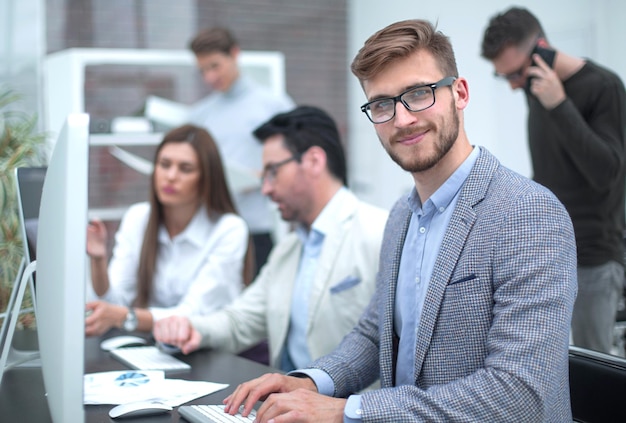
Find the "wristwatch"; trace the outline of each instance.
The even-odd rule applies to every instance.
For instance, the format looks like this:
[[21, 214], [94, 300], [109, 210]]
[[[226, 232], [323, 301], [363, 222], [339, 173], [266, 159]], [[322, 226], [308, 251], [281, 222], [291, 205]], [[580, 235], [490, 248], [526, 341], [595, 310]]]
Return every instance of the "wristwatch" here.
[[132, 307], [129, 307], [128, 310], [125, 320], [123, 324], [123, 329], [128, 332], [131, 332], [136, 330], [138, 325], [138, 320], [135, 311]]

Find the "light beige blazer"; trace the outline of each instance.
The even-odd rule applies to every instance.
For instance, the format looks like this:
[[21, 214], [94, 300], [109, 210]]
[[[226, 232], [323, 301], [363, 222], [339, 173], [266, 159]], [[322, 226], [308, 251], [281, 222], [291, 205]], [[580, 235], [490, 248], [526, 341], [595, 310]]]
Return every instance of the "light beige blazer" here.
[[[388, 212], [360, 201], [350, 192], [349, 197], [335, 226], [325, 237], [311, 291], [307, 333], [308, 345], [311, 357], [315, 359], [333, 350], [341, 340], [355, 325], [374, 292], [382, 236]], [[260, 274], [250, 286], [228, 307], [207, 316], [192, 317], [193, 326], [203, 335], [202, 346], [215, 348], [237, 353], [255, 345], [265, 339], [269, 339], [270, 365], [278, 368], [288, 332], [290, 320], [292, 292], [300, 259], [302, 244], [295, 233], [290, 233], [275, 246]]]

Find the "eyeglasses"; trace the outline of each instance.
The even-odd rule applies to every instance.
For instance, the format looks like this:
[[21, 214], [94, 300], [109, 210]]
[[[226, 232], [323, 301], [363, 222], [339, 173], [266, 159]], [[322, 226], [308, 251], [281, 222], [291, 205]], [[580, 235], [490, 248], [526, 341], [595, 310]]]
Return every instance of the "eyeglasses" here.
[[274, 182], [278, 172], [279, 168], [292, 161], [299, 161], [301, 156], [294, 155], [286, 159], [275, 163], [266, 165], [261, 175], [261, 183], [266, 182], [270, 183]]
[[450, 76], [431, 84], [426, 84], [413, 87], [394, 97], [382, 98], [371, 101], [361, 106], [361, 111], [366, 114], [370, 121], [375, 124], [384, 123], [394, 118], [396, 113], [396, 105], [398, 101], [408, 110], [412, 112], [418, 112], [431, 107], [435, 104], [435, 90], [440, 87], [451, 86], [457, 78]]
[[522, 78], [526, 69], [528, 65], [528, 64], [527, 60], [519, 69], [513, 72], [506, 74], [501, 74], [497, 72], [494, 71], [494, 75], [495, 77], [504, 79], [508, 81], [516, 81]]
[[513, 72], [505, 74], [497, 73], [499, 72], [494, 71], [494, 75], [495, 77], [504, 79], [508, 81], [517, 81], [521, 79], [524, 75], [526, 69], [532, 62], [531, 58], [534, 51], [534, 47], [537, 43], [541, 37], [541, 34], [535, 38], [531, 44], [532, 45], [531, 49], [528, 53], [527, 57], [525, 61], [519, 69]]

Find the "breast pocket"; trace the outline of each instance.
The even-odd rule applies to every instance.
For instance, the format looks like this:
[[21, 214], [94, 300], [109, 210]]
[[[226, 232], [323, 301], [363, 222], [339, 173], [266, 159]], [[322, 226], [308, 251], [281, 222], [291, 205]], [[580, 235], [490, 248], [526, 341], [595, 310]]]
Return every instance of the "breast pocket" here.
[[334, 285], [330, 289], [330, 294], [336, 294], [351, 288], [361, 283], [361, 278], [354, 276], [348, 276]]
[[493, 296], [490, 283], [484, 279], [472, 274], [453, 281], [446, 287], [442, 304], [440, 309], [439, 328], [456, 336], [475, 337], [482, 337], [490, 327], [493, 304]]

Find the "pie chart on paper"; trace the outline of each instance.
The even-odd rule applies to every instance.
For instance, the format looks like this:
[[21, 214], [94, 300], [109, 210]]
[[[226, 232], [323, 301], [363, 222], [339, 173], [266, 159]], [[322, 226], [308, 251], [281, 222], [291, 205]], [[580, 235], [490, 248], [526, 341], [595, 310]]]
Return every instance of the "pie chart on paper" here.
[[150, 378], [146, 374], [139, 372], [126, 372], [116, 378], [114, 382], [117, 386], [124, 387], [131, 387], [143, 385], [150, 382]]

